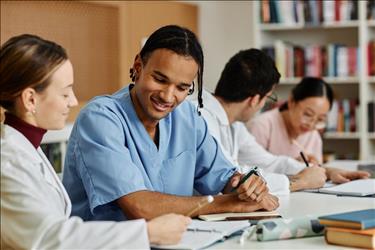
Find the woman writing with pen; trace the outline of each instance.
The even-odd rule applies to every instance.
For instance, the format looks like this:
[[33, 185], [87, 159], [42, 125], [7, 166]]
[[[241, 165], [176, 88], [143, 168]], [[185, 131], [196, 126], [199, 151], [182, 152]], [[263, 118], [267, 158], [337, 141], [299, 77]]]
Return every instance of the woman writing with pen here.
[[[310, 77], [304, 77], [299, 84], [294, 87], [287, 102], [283, 104], [280, 108], [271, 110], [263, 113], [246, 125], [250, 131], [261, 145], [270, 152], [277, 155], [286, 155], [298, 159], [302, 161], [304, 156], [306, 161], [312, 164], [321, 165], [323, 148], [321, 136], [318, 130], [325, 129], [326, 123], [327, 115], [332, 105], [333, 99], [333, 91], [329, 84], [320, 78]], [[360, 178], [366, 178], [370, 175], [363, 171], [345, 171], [332, 168], [326, 168], [326, 173], [328, 178], [337, 183], [341, 183]]]

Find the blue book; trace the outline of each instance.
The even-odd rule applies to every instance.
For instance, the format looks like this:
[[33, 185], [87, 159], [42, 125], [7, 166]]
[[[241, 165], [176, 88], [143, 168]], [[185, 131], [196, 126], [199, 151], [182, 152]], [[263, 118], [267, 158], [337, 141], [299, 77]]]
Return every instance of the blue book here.
[[319, 217], [319, 222], [323, 225], [333, 227], [349, 228], [358, 229], [364, 229], [375, 228], [375, 209], [369, 209], [365, 210], [362, 210], [350, 212], [335, 214], [324, 216]]

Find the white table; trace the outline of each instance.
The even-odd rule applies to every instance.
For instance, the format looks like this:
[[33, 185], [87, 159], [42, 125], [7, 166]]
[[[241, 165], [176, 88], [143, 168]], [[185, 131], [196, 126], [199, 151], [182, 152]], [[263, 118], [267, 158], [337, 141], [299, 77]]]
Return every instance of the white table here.
[[[375, 198], [343, 197], [338, 197], [334, 195], [302, 192], [297, 192], [289, 195], [280, 197], [280, 206], [278, 210], [281, 215], [285, 218], [293, 218], [308, 215], [316, 215], [316, 216], [363, 209], [375, 208]], [[260, 242], [254, 240], [245, 241], [243, 245], [238, 244], [238, 237], [231, 238], [223, 242], [218, 243], [210, 247], [210, 249], [324, 249], [346, 249], [344, 247], [326, 244], [323, 236], [319, 237], [315, 237], [295, 239]]]

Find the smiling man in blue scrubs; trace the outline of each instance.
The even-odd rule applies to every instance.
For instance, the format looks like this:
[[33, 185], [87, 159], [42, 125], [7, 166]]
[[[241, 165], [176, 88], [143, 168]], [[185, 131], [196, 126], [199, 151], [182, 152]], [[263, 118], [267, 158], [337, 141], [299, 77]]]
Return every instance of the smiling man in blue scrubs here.
[[[184, 100], [194, 87], [194, 79], [198, 78], [199, 106], [202, 106], [203, 51], [195, 35], [187, 29], [171, 25], [160, 28], [151, 35], [142, 49], [135, 59], [131, 73], [131, 77], [134, 83], [112, 95], [95, 98], [82, 110], [75, 123], [69, 142], [65, 165], [63, 182], [73, 203], [72, 214], [80, 216], [85, 220], [122, 220], [141, 217], [148, 219], [170, 212], [185, 214], [196, 206], [205, 197], [192, 195], [194, 189], [203, 195], [215, 195], [215, 199], [213, 203], [201, 209], [192, 215], [223, 212], [246, 212], [260, 209], [273, 210], [278, 207], [277, 198], [269, 194], [268, 189], [262, 178], [254, 175], [238, 187], [236, 192], [230, 193], [231, 188], [237, 186], [242, 176], [235, 171], [235, 167], [226, 160], [217, 143], [209, 133], [205, 122], [198, 114], [196, 107]], [[217, 195], [221, 191], [224, 195]]]

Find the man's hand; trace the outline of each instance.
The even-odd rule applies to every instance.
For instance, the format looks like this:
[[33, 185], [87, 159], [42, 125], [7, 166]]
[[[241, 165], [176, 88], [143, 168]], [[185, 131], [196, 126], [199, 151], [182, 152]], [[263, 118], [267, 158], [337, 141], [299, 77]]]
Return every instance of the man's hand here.
[[278, 208], [279, 204], [278, 199], [276, 196], [269, 194], [267, 194], [260, 203], [260, 204], [264, 210], [268, 211], [272, 211]]
[[369, 178], [370, 174], [368, 172], [364, 171], [350, 171], [334, 168], [328, 168], [327, 166], [327, 175], [330, 180], [334, 183], [338, 183], [337, 184], [348, 182], [352, 180], [359, 179], [364, 179]]
[[[266, 184], [262, 178], [254, 174], [251, 176], [243, 183], [236, 189], [236, 191], [240, 200], [248, 201], [250, 200], [254, 201], [261, 202], [262, 200], [269, 192], [268, 188]], [[231, 178], [230, 183], [230, 187], [231, 189], [237, 187], [237, 186], [240, 181], [245, 175], [236, 174]]]
[[315, 166], [311, 166], [313, 167], [307, 167], [305, 168], [300, 172], [296, 175], [290, 177], [290, 191], [296, 191], [304, 189], [309, 189], [318, 188], [322, 187], [327, 179], [326, 173], [326, 169], [321, 167]]

